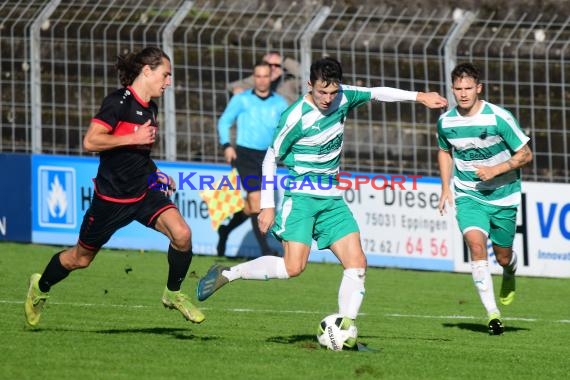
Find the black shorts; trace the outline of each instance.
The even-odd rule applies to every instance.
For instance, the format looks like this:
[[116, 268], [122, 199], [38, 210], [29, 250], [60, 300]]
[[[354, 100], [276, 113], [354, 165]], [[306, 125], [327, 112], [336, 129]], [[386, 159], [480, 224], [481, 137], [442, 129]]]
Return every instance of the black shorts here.
[[261, 191], [262, 165], [266, 152], [265, 150], [256, 150], [239, 146], [237, 146], [236, 151], [237, 157], [235, 161], [235, 166], [238, 172], [243, 189], [248, 192]]
[[116, 231], [135, 220], [144, 225], [150, 228], [154, 228], [158, 216], [167, 209], [176, 207], [170, 199], [163, 192], [155, 190], [149, 190], [143, 199], [134, 203], [119, 203], [102, 200], [96, 193], [93, 197], [91, 205], [84, 215], [83, 221], [80, 230], [78, 244], [87, 249], [94, 251], [100, 249], [111, 237]]

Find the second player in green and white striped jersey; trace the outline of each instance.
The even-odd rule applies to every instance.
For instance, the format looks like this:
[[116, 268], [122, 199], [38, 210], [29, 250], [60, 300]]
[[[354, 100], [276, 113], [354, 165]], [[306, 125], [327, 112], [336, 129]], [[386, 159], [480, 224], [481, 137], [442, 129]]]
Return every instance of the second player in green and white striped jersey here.
[[474, 198], [478, 201], [498, 206], [511, 206], [520, 204], [521, 179], [520, 169], [508, 171], [485, 182], [476, 175], [477, 166], [490, 167], [509, 160], [515, 152], [521, 149], [529, 140], [520, 127], [517, 121], [510, 112], [496, 105], [481, 100], [480, 108], [475, 114], [468, 116], [461, 115], [456, 107], [443, 114], [438, 121], [438, 143], [441, 150], [452, 151], [454, 166], [454, 185], [457, 198], [465, 196]]
[[[451, 73], [452, 90], [457, 106], [442, 115], [438, 121], [438, 161], [442, 188], [438, 208], [441, 214], [445, 213], [448, 207], [455, 207], [458, 225], [470, 254], [473, 282], [487, 314], [489, 335], [501, 335], [504, 329], [501, 313], [496, 304], [488, 256], [488, 242], [492, 244], [493, 252], [497, 263], [503, 267], [503, 279], [499, 296], [501, 303], [505, 305], [512, 303], [515, 293], [515, 274], [517, 266], [517, 257], [512, 248], [516, 230], [517, 209], [521, 196], [520, 168], [532, 161], [532, 153], [528, 145], [529, 138], [524, 134], [515, 118], [505, 109], [480, 99], [483, 86], [480, 80], [481, 73], [475, 65], [468, 62], [457, 65]], [[451, 181], [453, 175], [453, 192]]]

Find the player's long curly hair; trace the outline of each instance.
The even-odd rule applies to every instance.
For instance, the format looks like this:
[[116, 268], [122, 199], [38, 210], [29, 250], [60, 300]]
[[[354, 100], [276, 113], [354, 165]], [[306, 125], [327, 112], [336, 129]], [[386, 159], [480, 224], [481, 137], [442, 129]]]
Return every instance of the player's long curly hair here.
[[162, 59], [165, 58], [169, 61], [171, 60], [166, 53], [161, 49], [156, 47], [148, 47], [138, 51], [130, 52], [126, 54], [118, 56], [115, 67], [119, 74], [121, 85], [125, 87], [131, 85], [141, 72], [144, 66], [147, 65], [153, 70], [162, 64]]

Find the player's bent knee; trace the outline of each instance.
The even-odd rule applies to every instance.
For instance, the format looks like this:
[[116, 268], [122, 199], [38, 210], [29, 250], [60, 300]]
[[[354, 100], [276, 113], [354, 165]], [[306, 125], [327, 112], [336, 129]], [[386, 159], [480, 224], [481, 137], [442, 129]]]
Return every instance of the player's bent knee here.
[[502, 266], [506, 266], [509, 265], [510, 261], [511, 261], [511, 257], [503, 256], [498, 256], [496, 255], [497, 262]]
[[346, 268], [365, 268], [367, 267], [367, 263], [366, 256], [363, 254], [359, 255], [355, 255], [344, 260], [343, 261], [343, 266]]
[[173, 232], [172, 237], [172, 245], [176, 248], [181, 250], [185, 250], [190, 248], [191, 244], [191, 231], [188, 226], [185, 226], [178, 228]]
[[286, 266], [287, 273], [289, 276], [290, 277], [296, 277], [300, 275], [304, 270], [304, 267], [296, 266]]

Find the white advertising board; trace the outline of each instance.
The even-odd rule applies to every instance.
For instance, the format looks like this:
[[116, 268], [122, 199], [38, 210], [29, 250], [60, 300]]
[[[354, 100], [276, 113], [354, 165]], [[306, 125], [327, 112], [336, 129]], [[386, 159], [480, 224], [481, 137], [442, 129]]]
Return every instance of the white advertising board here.
[[[360, 227], [362, 244], [369, 265], [376, 266], [431, 270], [454, 271], [454, 257], [463, 252], [463, 244], [455, 222], [455, 215], [451, 213], [440, 215], [438, 209], [440, 187], [439, 180], [435, 178], [424, 178], [415, 176], [373, 175], [359, 173], [352, 175], [346, 173], [343, 178], [347, 181], [341, 181], [341, 186], [346, 187], [344, 196]], [[364, 183], [367, 177], [369, 182]]]
[[[345, 199], [360, 226], [362, 245], [370, 266], [395, 267], [413, 269], [470, 272], [469, 255], [456, 222], [454, 209], [442, 216], [437, 212], [440, 190], [440, 179], [430, 177], [412, 177], [356, 173], [350, 176], [351, 186], [345, 192]], [[513, 246], [518, 258], [518, 275], [570, 278], [570, 184], [560, 184], [523, 182], [523, 195], [517, 218], [517, 230]], [[313, 246], [312, 261], [335, 261], [334, 255], [327, 251], [319, 251]], [[493, 274], [502, 274], [502, 269], [494, 257], [492, 247], [489, 241], [489, 261]], [[356, 184], [356, 176], [370, 179], [365, 183]], [[383, 183], [389, 184], [395, 180], [397, 186], [382, 188]]]
[[[513, 246], [518, 258], [518, 274], [523, 275], [549, 277], [570, 277], [570, 185], [562, 184], [523, 182], [522, 187], [522, 200], [517, 217], [517, 232]], [[461, 257], [456, 256], [455, 271], [464, 272], [471, 272], [469, 264]], [[491, 246], [489, 246], [490, 261], [493, 274], [502, 274], [502, 269], [494, 259]]]

